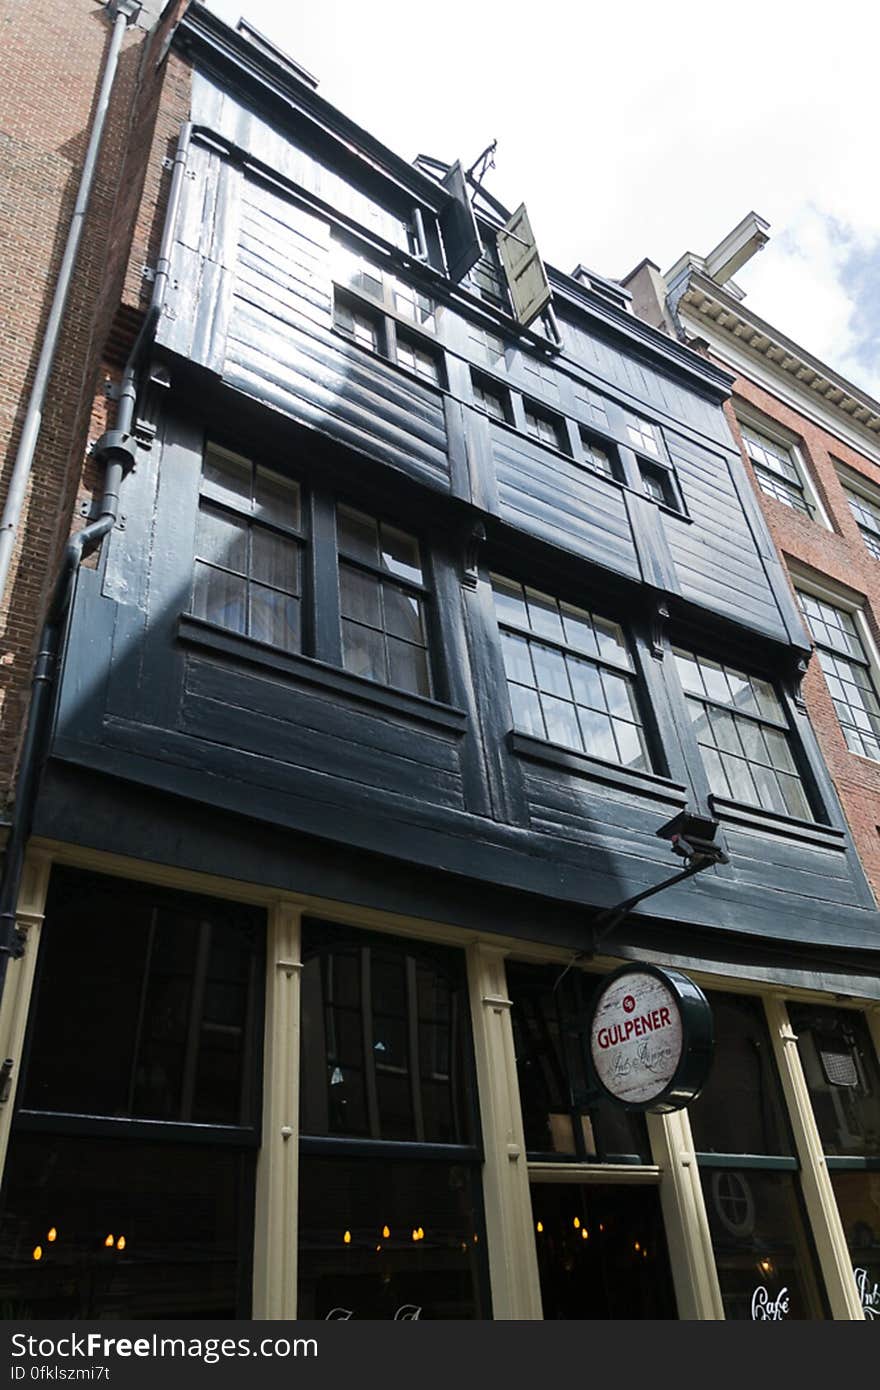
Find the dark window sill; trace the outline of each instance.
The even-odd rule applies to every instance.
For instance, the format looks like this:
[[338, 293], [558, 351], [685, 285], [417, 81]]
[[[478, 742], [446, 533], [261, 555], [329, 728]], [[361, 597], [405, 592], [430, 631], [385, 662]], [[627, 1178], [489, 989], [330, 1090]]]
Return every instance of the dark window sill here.
[[776, 1171], [798, 1171], [799, 1163], [796, 1157], [781, 1155], [766, 1155], [696, 1152], [698, 1167], [703, 1168], [746, 1169]]
[[99, 1137], [168, 1142], [197, 1143], [247, 1148], [259, 1147], [260, 1135], [257, 1127], [175, 1121], [22, 1109], [17, 1112], [16, 1123], [22, 1130], [60, 1134], [86, 1135]]
[[652, 773], [635, 771], [512, 730], [508, 735], [509, 751], [522, 757], [580, 775], [594, 781], [599, 781], [653, 798], [671, 802], [682, 807], [687, 801], [687, 787]]
[[711, 807], [722, 823], [746, 826], [793, 839], [841, 850], [845, 848], [846, 835], [843, 829], [823, 824], [804, 821], [712, 795], [708, 797]]
[[359, 700], [397, 715], [416, 719], [456, 734], [464, 734], [468, 718], [464, 711], [437, 701], [388, 687], [307, 656], [285, 652], [257, 640], [224, 629], [185, 613], [179, 618], [178, 637], [183, 643], [258, 666], [278, 676], [286, 676], [318, 687], [328, 692]]

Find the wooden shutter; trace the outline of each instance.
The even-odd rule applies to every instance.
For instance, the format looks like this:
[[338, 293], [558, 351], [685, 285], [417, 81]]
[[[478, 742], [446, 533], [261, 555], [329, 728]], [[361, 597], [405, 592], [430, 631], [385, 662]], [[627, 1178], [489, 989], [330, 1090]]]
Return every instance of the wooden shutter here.
[[552, 296], [544, 267], [537, 249], [525, 206], [521, 204], [503, 229], [498, 232], [497, 242], [499, 252], [507, 277], [515, 316], [523, 326], [528, 326], [549, 304]]

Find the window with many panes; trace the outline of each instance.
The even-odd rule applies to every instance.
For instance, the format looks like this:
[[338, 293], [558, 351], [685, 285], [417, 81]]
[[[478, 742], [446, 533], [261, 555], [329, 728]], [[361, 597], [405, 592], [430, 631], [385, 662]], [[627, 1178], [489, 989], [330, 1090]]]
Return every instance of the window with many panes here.
[[431, 696], [432, 686], [429, 663], [426, 606], [427, 596], [419, 545], [414, 537], [396, 527], [350, 507], [339, 504], [337, 514], [342, 659], [346, 670], [415, 694]]
[[473, 391], [475, 403], [491, 417], [497, 420], [504, 421], [509, 420], [508, 396], [504, 389], [492, 380], [472, 370], [471, 374]]
[[858, 630], [855, 614], [808, 593], [800, 592], [799, 597], [847, 744], [852, 752], [880, 761], [880, 701], [866, 650]]
[[684, 650], [672, 649], [712, 793], [799, 819], [814, 819], [792, 750], [790, 732], [783, 707], [771, 683], [733, 667]]
[[502, 645], [514, 726], [517, 731], [635, 769], [651, 768], [635, 688], [634, 665], [621, 626], [587, 610], [501, 576], [491, 576]]
[[567, 451], [567, 444], [564, 423], [561, 417], [542, 411], [529, 402], [524, 403], [524, 415], [526, 431], [531, 437], [542, 443], [562, 451]]
[[334, 328], [360, 346], [376, 352], [380, 351], [385, 338], [378, 316], [359, 306], [352, 300], [338, 294], [334, 297], [333, 316]]
[[425, 380], [437, 385], [441, 383], [441, 369], [437, 354], [430, 346], [422, 344], [416, 339], [409, 337], [399, 331], [396, 336], [396, 360], [398, 365], [403, 367]]
[[658, 428], [651, 423], [627, 411], [624, 418], [627, 443], [637, 452], [648, 454], [656, 458], [663, 457]]
[[274, 471], [209, 444], [204, 458], [196, 536], [192, 612], [198, 617], [288, 651], [299, 651], [301, 643], [301, 576], [303, 543], [299, 485]]
[[846, 495], [851, 511], [860, 531], [866, 547], [874, 558], [880, 559], [880, 504], [863, 495], [845, 487]]
[[745, 447], [759, 484], [763, 491], [785, 505], [811, 517], [815, 516], [815, 508], [807, 496], [803, 478], [790, 448], [759, 433], [750, 426], [741, 424], [740, 430]]
[[[423, 329], [433, 332], [436, 327], [437, 304], [425, 291], [395, 276], [388, 268], [379, 266], [338, 242], [333, 242], [333, 279], [337, 286], [350, 289], [381, 302], [382, 306]], [[335, 299], [344, 301], [345, 296], [336, 294]], [[337, 328], [343, 326], [335, 319]]]
[[612, 445], [597, 442], [586, 430], [580, 429], [580, 436], [584, 465], [597, 471], [609, 478], [620, 479], [619, 463]]

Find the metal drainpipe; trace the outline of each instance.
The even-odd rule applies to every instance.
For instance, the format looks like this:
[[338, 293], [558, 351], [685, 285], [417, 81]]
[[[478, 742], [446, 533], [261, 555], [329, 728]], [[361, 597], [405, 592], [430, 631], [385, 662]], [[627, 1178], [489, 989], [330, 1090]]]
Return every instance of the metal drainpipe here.
[[0, 1001], [3, 993], [9, 959], [22, 955], [23, 945], [16, 927], [16, 912], [26, 847], [30, 834], [46, 750], [58, 656], [82, 556], [112, 530], [117, 517], [121, 483], [135, 461], [135, 446], [131, 431], [137, 396], [137, 370], [161, 316], [168, 280], [171, 254], [186, 162], [193, 126], [187, 122], [181, 129], [174, 160], [165, 221], [150, 306], [127, 361], [122, 380], [115, 429], [104, 434], [94, 446], [94, 457], [107, 463], [99, 516], [69, 539], [41, 635], [32, 684], [33, 689], [20, 762], [13, 820], [5, 850], [0, 887]]
[[5, 594], [23, 506], [42, 420], [49, 379], [57, 347], [87, 209], [123, 37], [130, 18], [139, 11], [140, 5], [117, 4], [111, 38], [77, 196], [30, 396], [0, 526], [0, 604]]

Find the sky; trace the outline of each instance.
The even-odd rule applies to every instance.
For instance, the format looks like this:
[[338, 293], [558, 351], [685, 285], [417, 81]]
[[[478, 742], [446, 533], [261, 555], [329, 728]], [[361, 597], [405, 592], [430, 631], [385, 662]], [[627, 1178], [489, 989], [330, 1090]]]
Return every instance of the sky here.
[[615, 0], [506, 5], [446, 0], [434, 7], [409, 0], [307, 0], [207, 0], [211, 9], [233, 26], [241, 15], [319, 79], [319, 93], [408, 160], [421, 152], [469, 166], [494, 138], [499, 144], [484, 186], [511, 209], [525, 201], [543, 258], [565, 272], [579, 263], [617, 280], [647, 255], [666, 272], [685, 250], [705, 256], [750, 209], [770, 222], [770, 242], [735, 277], [753, 311], [874, 397], [880, 398], [880, 196], [877, 99], [880, 8], [865, 1], [741, 0], [733, 7], [689, 0]]

